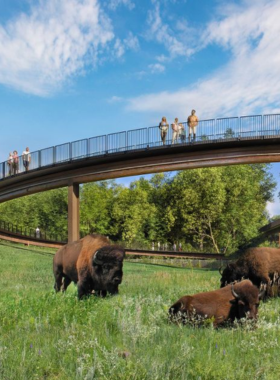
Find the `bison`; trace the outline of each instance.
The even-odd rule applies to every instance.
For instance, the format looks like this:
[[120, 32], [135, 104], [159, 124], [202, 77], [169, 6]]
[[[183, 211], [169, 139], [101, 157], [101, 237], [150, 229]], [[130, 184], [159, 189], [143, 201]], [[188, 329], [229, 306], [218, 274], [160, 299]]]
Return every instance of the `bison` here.
[[122, 269], [123, 265], [123, 261], [125, 254], [124, 249], [116, 245], [110, 245], [109, 240], [104, 236], [96, 234], [91, 234], [75, 242], [67, 244], [58, 250], [54, 257], [53, 264], [53, 270], [55, 278], [55, 285], [54, 287], [57, 292], [61, 290], [64, 292], [72, 281], [78, 284], [78, 295], [79, 299], [86, 295], [90, 294], [94, 291], [102, 296], [106, 296], [107, 292], [114, 294], [118, 293], [118, 287], [122, 280], [123, 273]]
[[255, 320], [257, 317], [259, 303], [264, 291], [260, 292], [258, 288], [252, 284], [251, 280], [244, 280], [239, 283], [228, 285], [224, 288], [208, 292], [200, 293], [190, 296], [184, 296], [171, 306], [169, 310], [169, 316], [172, 321], [192, 322], [196, 321], [200, 322], [206, 319], [212, 319], [215, 327], [218, 327], [227, 321], [232, 322], [236, 319], [246, 318]]
[[220, 282], [222, 288], [227, 284], [240, 280], [244, 278], [250, 279], [255, 285], [259, 287], [261, 283], [265, 284], [269, 287], [270, 284], [274, 277], [274, 273], [276, 272], [280, 273], [280, 249], [263, 247], [256, 248], [250, 248], [246, 250], [243, 256], [239, 258], [236, 262], [228, 264], [221, 274], [222, 276]]

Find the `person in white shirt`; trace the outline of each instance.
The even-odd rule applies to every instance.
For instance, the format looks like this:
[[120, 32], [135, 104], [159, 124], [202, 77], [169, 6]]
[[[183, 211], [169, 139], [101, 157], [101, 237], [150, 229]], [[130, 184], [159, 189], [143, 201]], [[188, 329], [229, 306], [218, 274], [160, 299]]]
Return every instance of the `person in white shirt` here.
[[175, 118], [174, 123], [173, 122], [171, 126], [172, 128], [173, 133], [172, 136], [172, 144], [178, 140], [179, 136], [179, 129], [178, 118]]
[[162, 117], [162, 119], [160, 123], [159, 122], [159, 127], [161, 134], [161, 138], [164, 145], [165, 145], [166, 137], [168, 132], [169, 124], [167, 122], [166, 117]]
[[30, 170], [29, 169], [29, 165], [31, 161], [31, 155], [28, 147], [27, 146], [25, 152], [24, 150], [22, 154], [23, 160], [23, 164], [25, 168], [26, 171]]
[[40, 238], [40, 230], [38, 226], [35, 231], [36, 234], [36, 238]]

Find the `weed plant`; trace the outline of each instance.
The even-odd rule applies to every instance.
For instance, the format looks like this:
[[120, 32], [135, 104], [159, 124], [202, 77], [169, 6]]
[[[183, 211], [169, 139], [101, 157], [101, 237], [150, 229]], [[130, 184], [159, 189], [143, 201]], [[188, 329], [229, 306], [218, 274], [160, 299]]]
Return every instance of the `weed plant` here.
[[260, 305], [258, 327], [253, 328], [245, 322], [227, 328], [214, 329], [211, 321], [203, 327], [177, 325], [168, 322], [167, 313], [170, 305], [183, 295], [215, 289], [219, 287], [219, 271], [188, 268], [177, 268], [139, 263], [125, 263], [124, 276], [119, 295], [102, 299], [93, 296], [78, 302], [76, 286], [71, 285], [65, 294], [55, 294], [53, 288], [52, 257], [10, 247], [0, 246], [0, 380], [27, 380], [46, 379], [53, 380], [122, 379], [157, 380], [170, 379], [231, 380], [258, 379], [275, 380], [280, 378], [280, 362], [279, 358], [280, 342], [280, 299], [272, 299]]

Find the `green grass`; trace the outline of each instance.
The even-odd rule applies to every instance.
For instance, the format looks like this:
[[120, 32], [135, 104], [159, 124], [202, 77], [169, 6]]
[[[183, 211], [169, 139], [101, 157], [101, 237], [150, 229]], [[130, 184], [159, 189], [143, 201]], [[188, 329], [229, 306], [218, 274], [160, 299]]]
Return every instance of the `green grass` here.
[[215, 330], [211, 325], [201, 328], [169, 324], [167, 320], [167, 311], [171, 304], [183, 295], [219, 288], [219, 276], [218, 271], [178, 268], [137, 263], [125, 263], [123, 282], [118, 296], [102, 299], [94, 297], [81, 301], [77, 300], [76, 287], [72, 284], [65, 294], [55, 294], [53, 290], [52, 257], [29, 250], [20, 250], [11, 246], [0, 246], [0, 379], [8, 380], [35, 379], [56, 379], [60, 380], [73, 379], [160, 379], [280, 379], [280, 361], [279, 357], [280, 339], [280, 299], [273, 299], [261, 305], [258, 328], [251, 330], [247, 325]]

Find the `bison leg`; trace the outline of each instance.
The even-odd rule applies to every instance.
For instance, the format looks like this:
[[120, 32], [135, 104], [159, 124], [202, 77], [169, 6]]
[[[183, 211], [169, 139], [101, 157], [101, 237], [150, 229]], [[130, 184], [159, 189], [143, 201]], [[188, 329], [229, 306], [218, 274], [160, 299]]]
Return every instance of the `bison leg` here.
[[83, 283], [78, 282], [78, 298], [81, 299], [85, 297], [85, 296], [89, 296], [91, 294], [91, 290], [86, 287], [85, 287]]
[[64, 279], [62, 287], [62, 291], [65, 292], [67, 288], [70, 284], [71, 283], [71, 279], [70, 278], [66, 276], [65, 278], [64, 276]]
[[61, 290], [62, 282], [63, 277], [61, 273], [58, 274], [57, 272], [55, 275], [55, 281], [54, 288], [56, 292], [59, 292]]

